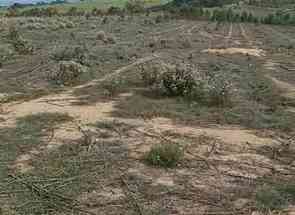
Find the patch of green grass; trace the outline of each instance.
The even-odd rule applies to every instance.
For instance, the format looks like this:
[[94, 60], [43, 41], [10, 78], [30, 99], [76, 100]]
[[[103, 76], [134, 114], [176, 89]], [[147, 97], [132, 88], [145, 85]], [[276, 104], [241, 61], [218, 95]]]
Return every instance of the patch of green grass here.
[[257, 208], [263, 211], [267, 211], [283, 209], [284, 207], [288, 205], [289, 202], [294, 202], [295, 198], [295, 185], [293, 184], [285, 184], [283, 185], [275, 185], [269, 186], [271, 185], [266, 185], [257, 190], [255, 197], [256, 203]]
[[266, 77], [262, 74], [258, 74], [256, 73], [253, 77], [251, 81], [248, 82], [248, 86], [249, 88], [247, 92], [249, 97], [253, 100], [255, 101], [266, 105], [272, 109], [276, 109], [282, 102], [283, 100], [283, 96], [282, 98], [281, 93], [277, 86], [273, 83], [273, 81]]
[[256, 103], [248, 103], [246, 102], [244, 103], [229, 109], [224, 110], [222, 115], [223, 119], [221, 120], [228, 124], [235, 124], [242, 125], [246, 127], [257, 129], [274, 129], [283, 131], [288, 132], [292, 131], [295, 120], [295, 113], [289, 112], [282, 108], [275, 110], [276, 111], [269, 110], [262, 106]]
[[162, 167], [169, 168], [175, 167], [183, 156], [183, 151], [179, 145], [178, 144], [170, 143], [166, 143], [164, 144], [160, 144], [152, 147], [150, 151], [146, 154], [145, 159], [146, 162], [151, 165], [156, 166]]
[[255, 197], [256, 203], [256, 207], [260, 210], [264, 211], [268, 211], [282, 209], [287, 203], [287, 199], [283, 196], [282, 196], [280, 192], [272, 187], [265, 186], [265, 187], [260, 188], [257, 192]]

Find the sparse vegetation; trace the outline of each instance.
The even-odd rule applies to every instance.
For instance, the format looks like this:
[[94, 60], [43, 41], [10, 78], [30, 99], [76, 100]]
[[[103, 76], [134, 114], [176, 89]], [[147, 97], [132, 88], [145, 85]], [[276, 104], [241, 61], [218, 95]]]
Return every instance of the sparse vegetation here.
[[127, 87], [127, 84], [125, 80], [121, 78], [114, 78], [110, 80], [107, 80], [103, 83], [102, 83], [100, 87], [101, 87], [103, 91], [104, 89], [104, 93], [106, 96], [113, 97], [125, 91]]
[[287, 206], [290, 201], [293, 202], [295, 199], [294, 185], [286, 184], [288, 185], [277, 185], [269, 186], [271, 185], [266, 185], [258, 189], [256, 193], [255, 199], [256, 201], [256, 205], [260, 210], [265, 211], [279, 210]]
[[169, 168], [174, 167], [178, 164], [183, 154], [183, 152], [180, 146], [174, 143], [164, 143], [152, 147], [145, 157], [146, 162], [151, 165], [156, 166]]
[[87, 47], [83, 46], [67, 46], [59, 48], [52, 53], [51, 58], [56, 61], [58, 62], [61, 61], [74, 61], [82, 65], [83, 65], [87, 66], [89, 63], [88, 51]]
[[271, 187], [264, 187], [257, 191], [256, 196], [256, 200], [257, 206], [260, 210], [267, 211], [282, 209], [283, 207], [287, 205], [287, 200], [284, 196], [283, 197], [279, 191]]
[[[0, 214], [66, 215], [73, 214], [113, 214], [117, 212], [128, 215], [169, 214], [236, 214], [291, 213], [295, 202], [294, 173], [294, 125], [295, 119], [294, 28], [284, 26], [292, 24], [293, 15], [291, 10], [250, 6], [246, 3], [217, 6], [228, 1], [186, 0], [161, 6], [166, 0], [129, 1], [125, 0], [86, 0], [75, 4], [43, 5], [27, 7], [12, 6], [8, 13], [4, 7], [0, 23]], [[32, 52], [25, 47], [34, 47]]]
[[10, 26], [8, 37], [16, 52], [18, 52], [20, 54], [32, 54], [33, 50], [33, 47], [24, 39], [23, 38], [19, 33], [19, 32], [16, 27], [12, 26], [11, 28]]

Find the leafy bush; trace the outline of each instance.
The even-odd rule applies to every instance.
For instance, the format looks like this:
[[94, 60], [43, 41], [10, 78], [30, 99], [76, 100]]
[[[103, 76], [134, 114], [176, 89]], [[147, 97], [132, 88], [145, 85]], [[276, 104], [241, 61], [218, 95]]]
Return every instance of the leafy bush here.
[[186, 96], [191, 94], [194, 89], [195, 84], [196, 85], [193, 68], [189, 65], [179, 65], [175, 67], [175, 70], [171, 70], [167, 72], [165, 72], [162, 76], [162, 83], [165, 89], [167, 94], [171, 96]]
[[69, 85], [73, 84], [78, 79], [80, 75], [86, 71], [85, 67], [84, 67], [80, 64], [73, 61], [60, 61], [58, 65], [58, 68], [53, 71], [50, 73], [48, 78], [53, 81], [54, 81], [58, 84]]
[[170, 143], [166, 143], [164, 144], [160, 144], [155, 146], [151, 148], [151, 150], [146, 154], [145, 159], [148, 164], [156, 166], [164, 167], [168, 168], [175, 167], [183, 155], [183, 151], [179, 145], [178, 144]]

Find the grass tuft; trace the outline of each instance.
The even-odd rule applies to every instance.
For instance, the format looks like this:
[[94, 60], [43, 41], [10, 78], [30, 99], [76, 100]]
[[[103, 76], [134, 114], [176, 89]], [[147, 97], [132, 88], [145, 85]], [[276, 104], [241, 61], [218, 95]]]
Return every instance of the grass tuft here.
[[164, 167], [168, 168], [175, 167], [182, 157], [183, 156], [183, 152], [181, 148], [178, 144], [174, 144], [172, 143], [170, 144], [167, 143], [158, 145], [152, 147], [150, 151], [146, 154], [145, 159], [148, 164], [155, 166]]

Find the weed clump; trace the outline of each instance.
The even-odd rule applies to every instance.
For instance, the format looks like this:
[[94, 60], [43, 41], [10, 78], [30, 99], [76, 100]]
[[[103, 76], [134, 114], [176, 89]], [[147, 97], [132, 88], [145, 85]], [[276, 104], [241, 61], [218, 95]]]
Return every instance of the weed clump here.
[[164, 167], [168, 168], [175, 167], [182, 157], [183, 155], [183, 151], [179, 145], [178, 144], [170, 143], [163, 143], [165, 144], [160, 144], [153, 147], [152, 147], [150, 151], [146, 154], [145, 159], [148, 164], [155, 166]]
[[9, 28], [9, 32], [8, 37], [16, 52], [18, 52], [20, 54], [32, 54], [33, 52], [33, 48], [29, 43], [29, 42], [24, 39], [23, 38], [19, 33], [19, 31], [14, 26]]

